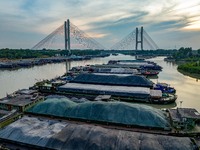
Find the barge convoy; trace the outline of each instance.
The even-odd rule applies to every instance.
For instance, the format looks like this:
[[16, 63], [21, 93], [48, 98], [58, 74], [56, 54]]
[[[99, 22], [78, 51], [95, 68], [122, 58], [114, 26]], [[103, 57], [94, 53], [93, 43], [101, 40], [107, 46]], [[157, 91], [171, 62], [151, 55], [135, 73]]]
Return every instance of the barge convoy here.
[[[175, 89], [169, 86], [169, 84], [166, 88], [166, 84], [161, 84], [159, 83], [155, 84], [144, 76], [142, 76], [136, 68], [130, 67], [131, 66], [143, 67], [150, 66], [155, 69], [156, 68], [160, 70], [163, 68], [152, 62], [125, 60], [127, 61], [109, 61], [107, 65], [97, 65], [81, 67], [76, 67], [72, 68], [68, 74], [67, 78], [64, 79], [65, 82], [60, 82], [60, 84], [55, 84], [55, 82], [48, 84], [42, 84], [37, 88], [42, 92], [58, 94], [69, 95], [76, 95], [88, 97], [93, 99], [100, 95], [110, 95], [110, 99], [116, 99], [120, 101], [133, 102], [151, 103], [158, 104], [165, 104], [174, 103], [177, 98], [177, 95], [175, 95]], [[70, 80], [66, 82], [67, 79], [71, 79]], [[119, 63], [120, 62], [123, 64], [119, 65]], [[112, 65], [118, 63], [118, 64], [113, 66]], [[123, 65], [123, 68], [120, 66]]]

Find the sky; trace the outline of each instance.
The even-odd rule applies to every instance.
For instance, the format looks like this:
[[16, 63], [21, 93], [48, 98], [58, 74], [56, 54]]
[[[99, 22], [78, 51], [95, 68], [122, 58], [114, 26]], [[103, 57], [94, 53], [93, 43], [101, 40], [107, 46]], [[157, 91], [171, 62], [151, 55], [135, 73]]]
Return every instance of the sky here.
[[122, 0], [62, 0], [0, 0], [0, 48], [32, 48], [37, 43], [57, 28], [63, 24], [63, 22], [69, 18], [71, 22], [107, 48], [109, 48], [138, 27], [143, 26], [146, 31], [160, 48], [167, 49], [171, 49], [183, 47], [191, 47], [194, 49], [200, 49], [200, 0]]

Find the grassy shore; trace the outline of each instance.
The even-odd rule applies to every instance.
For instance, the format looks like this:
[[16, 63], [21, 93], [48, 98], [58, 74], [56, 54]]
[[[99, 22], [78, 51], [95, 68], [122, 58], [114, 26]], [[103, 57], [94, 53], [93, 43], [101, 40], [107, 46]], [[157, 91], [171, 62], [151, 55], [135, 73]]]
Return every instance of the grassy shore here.
[[177, 70], [184, 75], [188, 76], [193, 78], [200, 79], [200, 74], [190, 73], [187, 72], [179, 69]]

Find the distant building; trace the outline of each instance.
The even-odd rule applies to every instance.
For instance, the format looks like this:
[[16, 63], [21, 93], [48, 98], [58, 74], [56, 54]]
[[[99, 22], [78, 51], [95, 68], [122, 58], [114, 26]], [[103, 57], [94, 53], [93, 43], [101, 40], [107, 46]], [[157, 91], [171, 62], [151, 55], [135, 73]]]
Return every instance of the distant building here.
[[168, 112], [169, 110], [169, 115], [171, 123], [176, 129], [192, 129], [196, 124], [196, 123], [200, 121], [200, 114], [196, 109], [190, 108], [179, 108], [175, 109], [169, 109]]

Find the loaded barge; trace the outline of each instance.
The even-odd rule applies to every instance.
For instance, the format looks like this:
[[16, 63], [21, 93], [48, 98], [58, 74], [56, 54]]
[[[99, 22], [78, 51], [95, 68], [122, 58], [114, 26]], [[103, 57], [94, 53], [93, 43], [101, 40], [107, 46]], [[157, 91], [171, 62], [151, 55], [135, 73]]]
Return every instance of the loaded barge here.
[[81, 66], [77, 67], [73, 67], [70, 71], [74, 72], [83, 73], [101, 73], [118, 74], [130, 74], [137, 75], [152, 76], [157, 76], [162, 69], [162, 67], [153, 62], [147, 61], [129, 60], [110, 60], [107, 64], [99, 65], [88, 65], [84, 67]]
[[120, 100], [118, 101], [139, 102], [163, 104], [165, 104], [174, 103], [177, 98], [177, 96], [173, 94], [166, 94], [161, 91], [162, 90], [153, 89], [154, 85], [153, 82], [152, 82], [144, 77], [140, 76], [127, 76], [129, 75], [123, 76], [109, 75], [87, 74], [80, 74], [68, 83], [56, 86], [52, 84], [44, 84], [38, 87], [41, 92], [43, 92], [61, 94], [67, 95], [71, 95], [88, 97], [92, 98], [93, 101], [95, 97], [96, 97], [100, 95], [110, 95], [111, 99]]
[[72, 83], [68, 83], [64, 85], [59, 87], [58, 88], [56, 91], [57, 94], [76, 95], [89, 96], [95, 97], [99, 95], [111, 95], [111, 98], [122, 101], [133, 102], [142, 102], [149, 103], [164, 104], [174, 103], [177, 97], [176, 95], [171, 95], [167, 97], [163, 97], [162, 94], [163, 93], [159, 90], [153, 90], [149, 88], [143, 87], [136, 87], [122, 86], [98, 85], [90, 84]]

